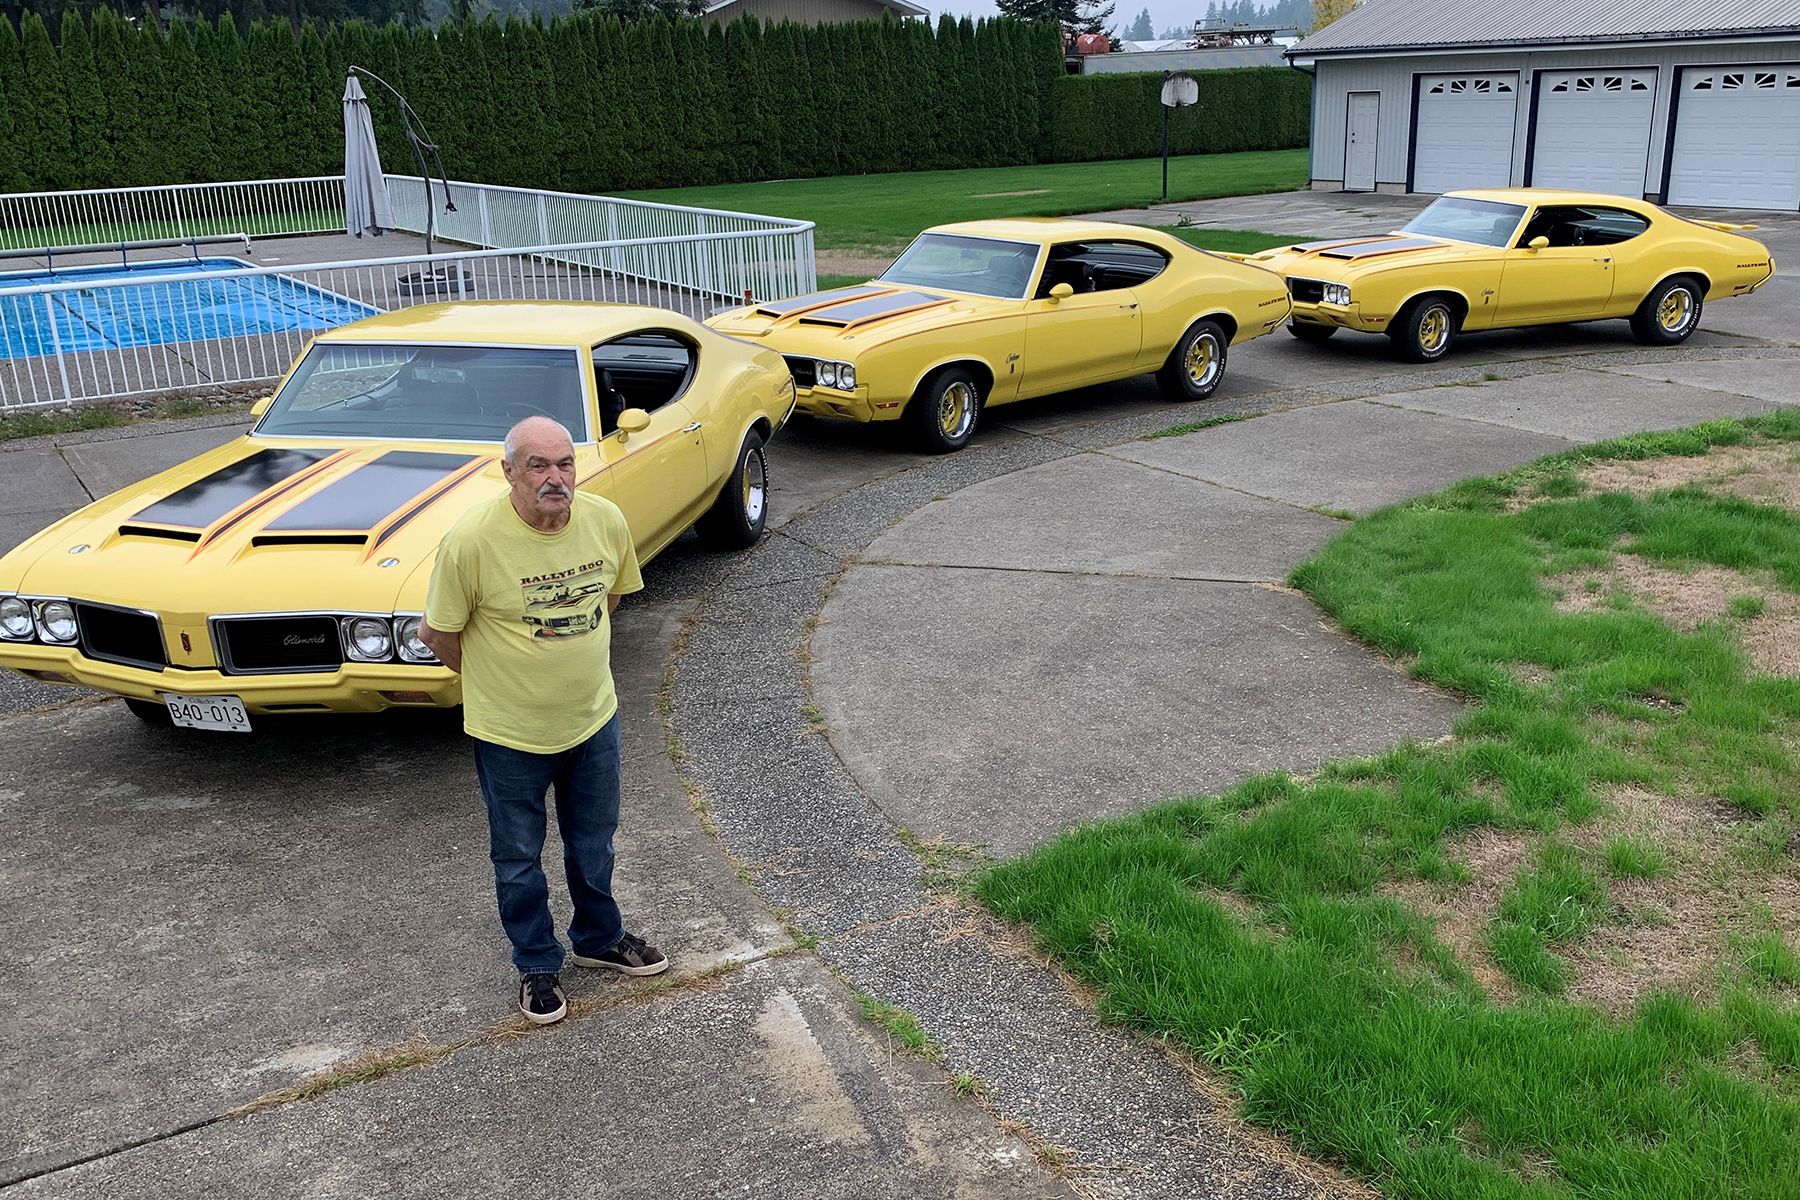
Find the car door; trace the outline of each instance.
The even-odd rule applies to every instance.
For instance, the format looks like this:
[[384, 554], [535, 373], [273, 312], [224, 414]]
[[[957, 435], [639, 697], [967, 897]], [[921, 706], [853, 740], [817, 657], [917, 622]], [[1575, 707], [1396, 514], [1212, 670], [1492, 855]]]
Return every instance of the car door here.
[[[1615, 285], [1614, 253], [1601, 237], [1590, 237], [1594, 216], [1588, 209], [1572, 206], [1543, 206], [1525, 222], [1513, 245], [1504, 252], [1495, 326], [1507, 326], [1591, 319], [1604, 315]], [[1531, 241], [1544, 237], [1549, 244], [1533, 250]]]
[[[600, 490], [626, 514], [640, 558], [655, 553], [689, 526], [706, 502], [708, 476], [702, 424], [681, 398], [698, 369], [698, 348], [674, 334], [640, 332], [594, 347], [594, 381], [605, 431], [598, 444]], [[611, 409], [640, 408], [649, 413], [650, 426], [635, 433], [616, 428], [608, 415], [610, 391]]]
[[[1129, 284], [1139, 274], [1113, 265], [1108, 243], [1064, 243], [1052, 246], [1036, 289], [1025, 305], [1026, 324], [1019, 393], [1022, 397], [1042, 395], [1131, 374], [1142, 344], [1143, 320], [1138, 296]], [[1049, 294], [1058, 283], [1068, 283], [1075, 292], [1060, 299]]]

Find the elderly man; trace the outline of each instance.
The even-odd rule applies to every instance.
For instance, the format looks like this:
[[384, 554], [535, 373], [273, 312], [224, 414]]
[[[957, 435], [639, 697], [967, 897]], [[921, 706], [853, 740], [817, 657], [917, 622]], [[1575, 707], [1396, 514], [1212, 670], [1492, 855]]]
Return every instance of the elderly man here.
[[470, 510], [448, 533], [438, 553], [421, 636], [441, 662], [462, 674], [465, 718], [488, 815], [499, 912], [521, 976], [517, 1003], [528, 1021], [550, 1025], [567, 1013], [559, 975], [565, 957], [550, 915], [541, 855], [546, 833], [546, 794], [553, 788], [574, 915], [568, 927], [574, 964], [642, 976], [662, 972], [668, 962], [656, 948], [626, 931], [612, 893], [613, 839], [620, 807], [620, 740], [610, 660], [611, 616], [623, 595], [643, 587], [626, 519], [613, 502], [575, 491], [575, 455], [569, 432], [549, 418], [533, 417], [514, 425], [505, 439], [503, 467], [510, 491]]

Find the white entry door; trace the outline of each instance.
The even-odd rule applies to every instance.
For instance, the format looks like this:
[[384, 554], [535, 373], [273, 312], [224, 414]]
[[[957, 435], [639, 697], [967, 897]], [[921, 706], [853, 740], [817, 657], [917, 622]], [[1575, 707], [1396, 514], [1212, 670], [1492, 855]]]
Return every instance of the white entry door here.
[[1600, 191], [1641, 199], [1645, 193], [1656, 85], [1655, 70], [1606, 70], [1541, 72], [1537, 77], [1537, 118], [1530, 183], [1534, 186]]
[[1351, 92], [1348, 97], [1347, 135], [1344, 188], [1351, 191], [1373, 191], [1375, 187], [1376, 165], [1376, 152], [1378, 141], [1380, 92]]
[[1682, 73], [1668, 192], [1668, 203], [1701, 206], [1800, 210], [1800, 67], [1748, 65], [1723, 69], [1689, 69]]
[[1516, 73], [1422, 75], [1419, 81], [1419, 101], [1414, 140], [1412, 191], [1436, 194], [1460, 188], [1509, 186], [1511, 182], [1518, 78]]

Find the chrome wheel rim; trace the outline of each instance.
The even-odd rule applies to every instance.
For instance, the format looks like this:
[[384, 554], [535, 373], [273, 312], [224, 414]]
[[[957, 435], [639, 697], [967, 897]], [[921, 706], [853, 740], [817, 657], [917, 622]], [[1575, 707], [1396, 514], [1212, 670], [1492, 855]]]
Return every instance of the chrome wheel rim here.
[[1422, 314], [1419, 326], [1418, 338], [1421, 350], [1428, 354], [1437, 354], [1443, 350], [1447, 342], [1449, 334], [1449, 314], [1443, 306], [1433, 305]]
[[1190, 343], [1185, 362], [1186, 373], [1189, 384], [1196, 389], [1203, 389], [1211, 385], [1221, 369], [1218, 341], [1212, 333], [1201, 333]]
[[940, 394], [938, 405], [938, 428], [945, 439], [954, 441], [966, 435], [973, 421], [974, 405], [974, 390], [969, 383], [958, 381], [947, 386]]
[[750, 525], [756, 526], [762, 519], [766, 503], [767, 482], [766, 465], [761, 449], [752, 449], [746, 457], [741, 479], [743, 510]]
[[1687, 289], [1678, 287], [1671, 290], [1665, 295], [1658, 307], [1658, 320], [1662, 328], [1669, 333], [1678, 333], [1684, 330], [1692, 319], [1693, 311], [1693, 296]]

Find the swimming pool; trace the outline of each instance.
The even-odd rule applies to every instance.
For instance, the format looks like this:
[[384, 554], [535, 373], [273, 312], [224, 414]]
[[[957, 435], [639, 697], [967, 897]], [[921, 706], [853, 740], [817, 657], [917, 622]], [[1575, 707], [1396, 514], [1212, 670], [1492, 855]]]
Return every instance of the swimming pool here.
[[17, 359], [62, 352], [83, 352], [330, 328], [378, 313], [374, 307], [280, 274], [211, 279], [207, 276], [256, 265], [237, 258], [206, 258], [0, 273], [0, 290], [55, 283], [119, 281], [136, 277], [181, 275], [189, 278], [153, 284], [0, 295], [0, 359]]

